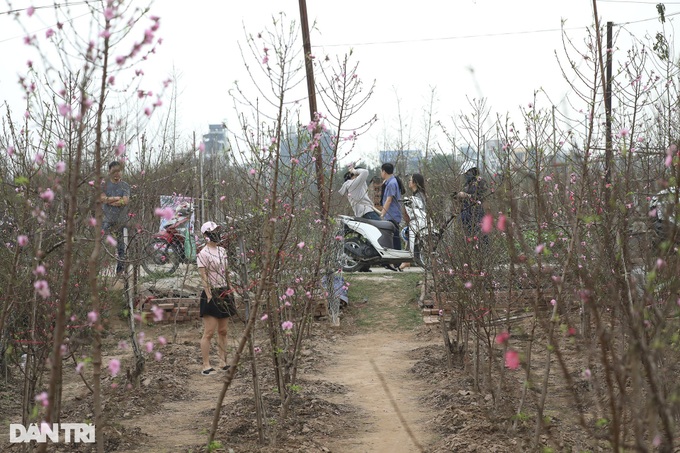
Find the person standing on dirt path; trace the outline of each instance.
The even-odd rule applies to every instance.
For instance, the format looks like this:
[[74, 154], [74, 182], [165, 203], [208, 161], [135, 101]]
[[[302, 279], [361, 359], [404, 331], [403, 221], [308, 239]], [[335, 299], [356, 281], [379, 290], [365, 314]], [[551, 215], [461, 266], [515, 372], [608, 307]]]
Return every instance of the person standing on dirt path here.
[[124, 231], [128, 218], [128, 206], [130, 194], [130, 187], [128, 183], [122, 180], [123, 165], [117, 161], [113, 161], [108, 165], [109, 179], [105, 182], [103, 192], [100, 198], [104, 215], [102, 227], [103, 233], [107, 235], [111, 235], [117, 242], [117, 253], [116, 276], [117, 278], [121, 277], [125, 267], [125, 254]]
[[226, 250], [217, 244], [220, 238], [217, 224], [209, 220], [201, 226], [201, 232], [206, 239], [207, 243], [197, 256], [197, 264], [203, 287], [200, 299], [200, 316], [203, 320], [204, 331], [200, 343], [202, 358], [202, 375], [209, 375], [216, 371], [210, 364], [210, 346], [213, 335], [217, 330], [218, 356], [221, 364], [220, 369], [226, 371], [230, 367], [227, 363], [227, 318], [236, 313], [228, 277], [229, 270]]
[[381, 168], [381, 176], [383, 181], [381, 201], [382, 207], [381, 214], [381, 218], [392, 222], [395, 226], [393, 240], [393, 248], [397, 250], [401, 250], [401, 241], [399, 228], [399, 224], [402, 219], [401, 202], [401, 196], [405, 191], [399, 181], [394, 175], [394, 166], [390, 163], [384, 163]]
[[[421, 173], [413, 173], [408, 180], [408, 186], [412, 193], [411, 199], [413, 210], [419, 209], [420, 210], [425, 211], [425, 180]], [[408, 242], [410, 239], [410, 226], [411, 220], [406, 213], [405, 218], [408, 227], [405, 227], [404, 236]], [[406, 268], [411, 266], [410, 262], [402, 262], [397, 270], [402, 271]]]
[[483, 245], [488, 244], [488, 236], [481, 234], [481, 224], [484, 214], [484, 208], [482, 203], [486, 195], [487, 189], [486, 181], [480, 175], [477, 167], [472, 161], [466, 161], [461, 167], [460, 174], [464, 176], [465, 182], [463, 190], [456, 194], [456, 199], [461, 202], [461, 212], [460, 217], [466, 237], [466, 241], [482, 240]]

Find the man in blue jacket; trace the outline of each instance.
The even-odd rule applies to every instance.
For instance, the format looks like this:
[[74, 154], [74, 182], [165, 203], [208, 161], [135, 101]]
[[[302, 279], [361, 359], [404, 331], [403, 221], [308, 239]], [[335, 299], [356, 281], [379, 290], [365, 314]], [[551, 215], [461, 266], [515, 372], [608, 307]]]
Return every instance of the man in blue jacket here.
[[381, 168], [381, 176], [383, 180], [383, 186], [381, 202], [382, 206], [381, 214], [381, 218], [392, 222], [395, 226], [393, 239], [394, 249], [401, 250], [401, 239], [399, 233], [399, 224], [402, 220], [401, 201], [401, 195], [402, 193], [400, 185], [397, 179], [394, 175], [394, 166], [390, 163], [384, 163]]

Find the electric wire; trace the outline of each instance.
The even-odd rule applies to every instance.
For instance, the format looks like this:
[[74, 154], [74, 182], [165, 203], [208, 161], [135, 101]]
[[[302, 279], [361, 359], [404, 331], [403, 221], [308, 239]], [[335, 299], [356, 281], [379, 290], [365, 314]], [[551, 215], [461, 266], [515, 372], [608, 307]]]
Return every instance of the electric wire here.
[[[84, 5], [90, 3], [89, 1], [76, 1], [78, 2], [57, 3], [49, 5], [37, 6], [32, 7], [34, 10], [47, 9], [47, 8], [54, 9], [59, 9], [62, 7], [66, 7]], [[0, 12], [0, 16], [23, 12], [28, 10], [29, 6], [24, 8], [19, 8]], [[11, 37], [5, 38], [0, 39], [0, 44], [14, 40], [19, 39], [23, 39], [25, 36], [15, 36]], [[89, 12], [84, 14], [77, 16], [69, 18], [66, 22], [72, 22], [78, 19], [89, 15]], [[57, 24], [53, 24], [52, 26], [44, 27], [35, 31], [38, 32], [54, 27]]]
[[[54, 4], [39, 6], [33, 6], [33, 10], [37, 10], [51, 8], [49, 9], [56, 8], [54, 9], [64, 6], [66, 7], [71, 6], [76, 6], [89, 3], [88, 1], [79, 1], [77, 2], [55, 3]], [[11, 14], [27, 11], [30, 7], [20, 8], [0, 12], [0, 15]]]
[[[529, 30], [479, 34], [454, 36], [434, 38], [422, 38], [402, 40], [378, 41], [373, 41], [350, 43], [326, 44], [313, 45], [313, 47], [351, 47], [400, 44], [443, 41], [469, 39], [503, 37], [547, 33], [589, 29], [591, 26], [575, 26], [573, 27], [564, 27], [544, 29]], [[618, 23], [614, 26], [621, 27], [628, 25], [658, 20], [658, 17], [648, 18]], [[664, 14], [666, 18], [680, 15], [680, 12]]]

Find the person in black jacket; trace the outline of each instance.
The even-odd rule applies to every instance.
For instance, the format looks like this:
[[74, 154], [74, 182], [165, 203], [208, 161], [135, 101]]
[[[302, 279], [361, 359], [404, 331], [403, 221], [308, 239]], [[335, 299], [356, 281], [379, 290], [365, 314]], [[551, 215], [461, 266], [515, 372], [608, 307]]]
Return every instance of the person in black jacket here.
[[[462, 191], [458, 192], [456, 197], [461, 203], [461, 211], [460, 218], [466, 238], [469, 241], [475, 238], [480, 239], [481, 233], [481, 223], [484, 216], [484, 210], [482, 202], [486, 195], [488, 188], [485, 180], [481, 178], [477, 167], [473, 162], [467, 161], [461, 167], [461, 173], [465, 178], [465, 183]], [[488, 239], [485, 234], [481, 239], [486, 243]]]

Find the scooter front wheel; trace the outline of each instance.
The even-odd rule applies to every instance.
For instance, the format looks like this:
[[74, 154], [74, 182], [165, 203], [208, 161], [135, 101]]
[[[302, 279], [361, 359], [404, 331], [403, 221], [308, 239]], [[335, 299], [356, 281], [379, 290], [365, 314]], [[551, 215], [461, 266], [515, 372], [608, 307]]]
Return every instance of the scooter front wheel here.
[[166, 277], [171, 275], [175, 272], [179, 265], [180, 259], [179, 251], [173, 245], [162, 239], [155, 239], [145, 247], [144, 254], [141, 264], [147, 275], [155, 277]]

